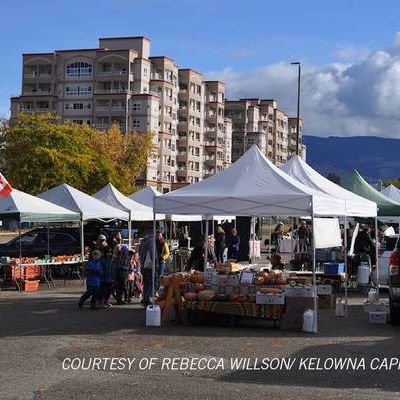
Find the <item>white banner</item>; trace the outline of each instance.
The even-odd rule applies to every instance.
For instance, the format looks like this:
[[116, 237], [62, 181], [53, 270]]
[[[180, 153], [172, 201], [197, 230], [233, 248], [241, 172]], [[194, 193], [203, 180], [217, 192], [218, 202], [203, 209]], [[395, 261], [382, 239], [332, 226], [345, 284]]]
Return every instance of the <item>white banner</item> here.
[[323, 248], [340, 247], [342, 246], [342, 242], [339, 222], [339, 218], [314, 218], [315, 247], [323, 249]]

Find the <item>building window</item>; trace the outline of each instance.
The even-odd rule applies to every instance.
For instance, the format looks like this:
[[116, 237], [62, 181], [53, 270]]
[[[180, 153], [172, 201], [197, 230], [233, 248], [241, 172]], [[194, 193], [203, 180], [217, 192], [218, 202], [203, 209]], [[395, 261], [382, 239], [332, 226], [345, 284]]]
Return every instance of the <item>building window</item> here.
[[66, 75], [69, 76], [74, 77], [78, 77], [91, 76], [92, 74], [92, 65], [86, 62], [75, 62], [68, 64], [66, 67]]
[[138, 119], [132, 119], [132, 128], [140, 128], [140, 120]]
[[135, 111], [140, 111], [141, 107], [141, 104], [139, 103], [133, 103], [132, 106], [132, 110]]
[[144, 68], [143, 71], [143, 76], [147, 77], [148, 73], [148, 69], [146, 68]]
[[69, 86], [66, 86], [65, 90], [65, 94], [68, 96], [78, 96], [91, 95], [92, 91], [92, 87], [89, 85], [73, 85]]

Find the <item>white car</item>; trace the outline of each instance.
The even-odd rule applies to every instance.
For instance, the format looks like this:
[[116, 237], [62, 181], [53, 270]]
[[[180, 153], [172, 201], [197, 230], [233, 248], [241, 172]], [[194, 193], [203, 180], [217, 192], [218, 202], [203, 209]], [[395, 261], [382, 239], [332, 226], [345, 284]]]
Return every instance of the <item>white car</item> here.
[[[378, 258], [379, 280], [379, 285], [389, 285], [389, 263], [390, 257], [392, 253], [395, 248], [396, 243], [399, 237], [399, 234], [389, 236], [385, 237], [385, 242], [380, 245]], [[377, 281], [376, 280], [375, 276], [372, 276], [373, 281]]]

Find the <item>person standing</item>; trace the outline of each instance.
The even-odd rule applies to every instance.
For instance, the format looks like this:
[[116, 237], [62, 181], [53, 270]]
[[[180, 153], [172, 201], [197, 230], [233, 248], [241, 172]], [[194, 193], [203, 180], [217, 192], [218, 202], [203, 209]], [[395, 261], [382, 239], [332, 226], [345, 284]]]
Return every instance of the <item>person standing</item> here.
[[90, 260], [87, 263], [85, 267], [84, 272], [86, 279], [86, 291], [81, 297], [78, 304], [78, 308], [83, 308], [84, 303], [87, 299], [91, 298], [90, 309], [95, 310], [99, 310], [98, 303], [100, 299], [100, 290], [102, 269], [101, 262], [101, 252], [97, 250], [92, 251]]
[[237, 262], [240, 245], [240, 237], [237, 232], [236, 228], [232, 228], [231, 231], [231, 239], [228, 248], [228, 259], [236, 260]]
[[[204, 271], [204, 263], [205, 247], [206, 245], [205, 240], [205, 236], [202, 234], [198, 242], [194, 247], [190, 255], [186, 269], [186, 271], [190, 271], [192, 269], [199, 271]], [[207, 250], [207, 261], [212, 263], [216, 263], [216, 257], [213, 251], [211, 244], [209, 239]]]
[[280, 245], [282, 240], [284, 224], [281, 222], [279, 222], [275, 228], [274, 230], [274, 234], [276, 243], [276, 252], [279, 252], [280, 250]]
[[170, 254], [170, 252], [168, 244], [164, 238], [162, 233], [160, 231], [157, 236], [157, 252], [159, 263], [158, 273], [158, 277], [161, 277], [165, 272], [166, 263], [169, 258]]
[[308, 246], [310, 245], [311, 237], [311, 232], [307, 225], [305, 221], [302, 221], [300, 226], [298, 229], [297, 233], [299, 240], [299, 251], [302, 252], [306, 253], [308, 250]]
[[130, 266], [130, 262], [129, 249], [127, 245], [121, 245], [121, 246], [117, 254], [113, 259], [114, 277], [117, 304], [120, 305], [124, 304], [123, 297], [127, 300], [126, 285], [127, 279], [129, 272]]
[[218, 225], [216, 234], [215, 235], [215, 245], [214, 243], [215, 249], [215, 253], [217, 261], [218, 262], [224, 262], [223, 257], [224, 252], [226, 247], [226, 237], [225, 232], [222, 227], [221, 225]]
[[112, 292], [114, 275], [113, 270], [112, 248], [107, 247], [107, 253], [101, 258], [102, 269], [101, 284], [100, 291], [102, 302], [102, 307], [104, 308], [113, 307], [109, 301]]
[[155, 278], [154, 285], [157, 280], [157, 272], [158, 258], [157, 251], [153, 255], [153, 242], [154, 238], [152, 232], [148, 231], [140, 243], [139, 250], [139, 255], [141, 268], [143, 279], [143, 296], [142, 303], [145, 307], [150, 304], [150, 299], [152, 295], [153, 277], [152, 267], [153, 263], [153, 256], [155, 263], [156, 269], [155, 274]]

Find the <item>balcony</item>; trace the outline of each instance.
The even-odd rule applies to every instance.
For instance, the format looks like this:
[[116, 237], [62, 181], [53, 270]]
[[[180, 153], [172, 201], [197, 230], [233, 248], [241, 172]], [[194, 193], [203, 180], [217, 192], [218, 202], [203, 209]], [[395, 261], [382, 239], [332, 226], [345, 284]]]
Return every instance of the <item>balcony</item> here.
[[23, 90], [22, 95], [25, 96], [48, 96], [53, 95], [53, 91], [51, 89], [49, 90], [31, 90], [27, 89], [29, 90]]
[[95, 89], [95, 94], [126, 94], [130, 92], [129, 89], [125, 88], [118, 88], [116, 89]]
[[44, 72], [28, 72], [24, 73], [24, 78], [28, 79], [31, 78], [48, 78], [53, 76], [51, 72], [46, 73]]
[[106, 71], [98, 71], [97, 74], [99, 76], [124, 76], [128, 74], [128, 71], [126, 70], [110, 70]]

